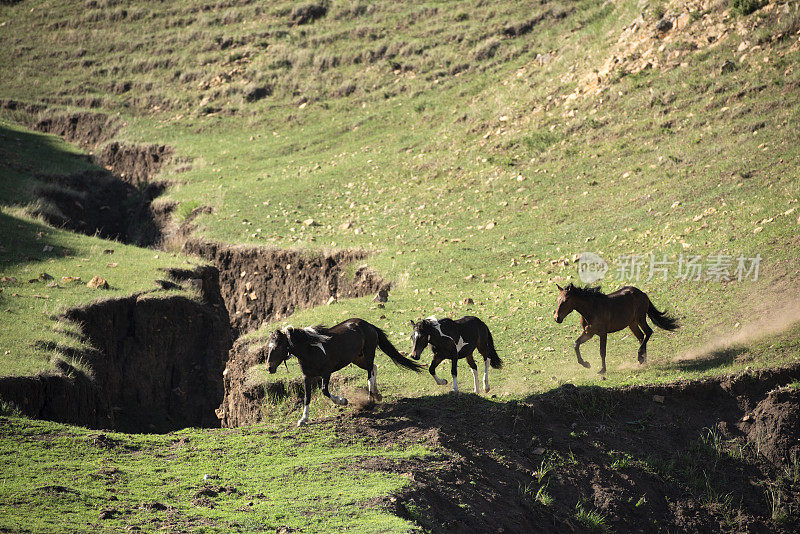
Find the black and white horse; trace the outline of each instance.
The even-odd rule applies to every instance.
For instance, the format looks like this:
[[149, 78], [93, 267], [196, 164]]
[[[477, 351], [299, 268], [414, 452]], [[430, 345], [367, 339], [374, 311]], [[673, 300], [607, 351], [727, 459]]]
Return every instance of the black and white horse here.
[[269, 338], [266, 366], [269, 373], [275, 373], [279, 365], [293, 355], [297, 357], [304, 377], [304, 386], [305, 390], [303, 414], [297, 425], [306, 424], [309, 418], [309, 406], [313, 379], [320, 376], [322, 380], [322, 393], [337, 405], [348, 405], [347, 399], [330, 393], [328, 387], [331, 374], [352, 363], [368, 372], [368, 388], [371, 398], [378, 401], [382, 398], [378, 391], [376, 380], [377, 367], [374, 363], [376, 347], [385, 353], [399, 366], [419, 372], [425, 367], [406, 358], [398, 352], [381, 329], [359, 318], [351, 318], [328, 329], [320, 325], [315, 327], [297, 328], [290, 326], [274, 331]]
[[445, 359], [452, 359], [451, 370], [454, 392], [458, 392], [457, 377], [457, 359], [465, 358], [473, 374], [475, 394], [479, 392], [477, 366], [472, 354], [476, 349], [484, 358], [483, 388], [485, 392], [489, 392], [488, 368], [501, 369], [502, 362], [495, 349], [492, 336], [486, 324], [475, 316], [465, 316], [457, 320], [445, 319], [439, 320], [431, 316], [413, 325], [411, 358], [417, 360], [426, 347], [430, 344], [433, 354], [433, 359], [428, 370], [438, 385], [446, 385], [448, 380], [439, 378], [436, 374], [436, 367]]

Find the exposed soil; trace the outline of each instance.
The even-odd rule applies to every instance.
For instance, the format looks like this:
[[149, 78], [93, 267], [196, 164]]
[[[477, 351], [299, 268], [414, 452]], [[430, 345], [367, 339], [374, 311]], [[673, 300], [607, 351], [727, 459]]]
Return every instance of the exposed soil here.
[[29, 124], [34, 130], [59, 136], [68, 141], [86, 147], [91, 147], [111, 140], [119, 130], [119, 126], [115, 120], [102, 113], [79, 112], [68, 114], [52, 114]]
[[156, 175], [165, 161], [169, 159], [173, 152], [172, 148], [162, 145], [153, 144], [149, 145], [124, 145], [117, 142], [110, 142], [102, 147], [97, 159], [100, 164], [118, 176], [127, 183], [135, 185], [140, 185], [148, 183], [152, 177]]
[[93, 349], [84, 350], [79, 356], [94, 371], [91, 379], [63, 362], [58, 362], [61, 374], [30, 377], [0, 378], [0, 398], [14, 404], [27, 416], [99, 428], [107, 428], [130, 432], [165, 432], [191, 426], [215, 427], [219, 424], [215, 412], [223, 397], [222, 374], [231, 342], [227, 313], [217, 285], [218, 273], [214, 267], [201, 267], [194, 271], [174, 270], [168, 273], [174, 287], [196, 288], [202, 296], [201, 301], [187, 296], [163, 296], [157, 292], [95, 302], [66, 312], [65, 318], [81, 325], [85, 340]]
[[[584, 532], [611, 529], [618, 532], [728, 531], [735, 532], [793, 532], [799, 527], [800, 486], [796, 463], [786, 459], [800, 447], [797, 422], [800, 391], [782, 386], [800, 378], [800, 365], [788, 369], [766, 370], [729, 377], [661, 385], [613, 389], [567, 386], [517, 402], [498, 404], [484, 397], [466, 394], [404, 399], [371, 412], [364, 411], [336, 420], [336, 426], [343, 439], [370, 436], [382, 444], [425, 442], [436, 451], [432, 459], [396, 463], [378, 462], [370, 468], [404, 474], [414, 482], [399, 494], [382, 500], [383, 504], [403, 517], [413, 519], [431, 532]], [[599, 512], [605, 526], [594, 527], [582, 517], [578, 510]], [[773, 496], [779, 492], [781, 501], [773, 517]]]
[[357, 267], [353, 278], [346, 275], [345, 266], [366, 257], [368, 253], [360, 251], [338, 251], [320, 254], [310, 254], [295, 250], [275, 249], [256, 247], [232, 246], [208, 242], [189, 240], [184, 246], [184, 252], [198, 255], [214, 263], [220, 271], [220, 285], [233, 327], [238, 334], [258, 327], [265, 321], [283, 318], [293, 313], [295, 309], [323, 305], [331, 299], [362, 297], [389, 288], [389, 284], [366, 266]]

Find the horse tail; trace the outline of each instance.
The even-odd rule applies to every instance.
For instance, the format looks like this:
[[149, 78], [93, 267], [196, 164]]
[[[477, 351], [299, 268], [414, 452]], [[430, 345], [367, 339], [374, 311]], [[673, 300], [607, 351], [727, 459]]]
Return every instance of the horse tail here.
[[501, 369], [503, 364], [495, 348], [492, 335], [488, 327], [486, 327], [487, 337], [487, 347], [488, 351], [486, 356], [489, 360], [491, 367], [497, 369]]
[[651, 302], [649, 302], [647, 313], [647, 315], [655, 325], [662, 329], [670, 331], [674, 331], [680, 326], [676, 318], [665, 312], [659, 312]]
[[372, 325], [376, 332], [378, 340], [378, 345], [381, 350], [390, 357], [390, 358], [396, 365], [418, 372], [425, 368], [424, 366], [409, 359], [400, 354], [381, 329], [373, 325]]

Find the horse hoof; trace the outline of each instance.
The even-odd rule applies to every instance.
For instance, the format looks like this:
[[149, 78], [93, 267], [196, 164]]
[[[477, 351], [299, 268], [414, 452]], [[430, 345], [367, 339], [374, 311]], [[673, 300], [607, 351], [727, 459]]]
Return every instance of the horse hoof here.
[[638, 360], [640, 364], [645, 364], [647, 360], [647, 356], [645, 352], [644, 354], [640, 355], [639, 354]]
[[344, 398], [341, 398], [341, 400], [339, 404], [342, 406], [344, 406], [348, 405], [348, 399]]
[[382, 395], [378, 394], [374, 394], [371, 398], [376, 402], [382, 402], [383, 398]]
[[303, 426], [307, 424], [307, 420], [305, 419], [300, 419], [297, 424], [299, 428], [300, 427]]
[[[605, 375], [606, 371], [606, 369], [604, 368], [599, 371], [598, 370], [598, 374], [602, 376], [602, 375]], [[605, 378], [604, 376], [602, 377]]]
[[483, 388], [485, 393], [489, 393], [490, 389], [491, 388], [487, 386]]
[[579, 363], [586, 368], [591, 368], [591, 364], [589, 362], [585, 361], [580, 361]]

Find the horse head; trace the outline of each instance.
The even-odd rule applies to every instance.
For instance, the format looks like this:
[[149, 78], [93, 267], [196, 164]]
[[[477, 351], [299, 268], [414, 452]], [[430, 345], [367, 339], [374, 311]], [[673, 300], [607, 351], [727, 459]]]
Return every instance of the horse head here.
[[561, 323], [567, 315], [575, 309], [573, 294], [574, 285], [570, 283], [565, 289], [556, 284], [559, 291], [559, 295], [557, 301], [557, 307], [553, 317], [557, 323]]
[[413, 327], [413, 331], [411, 337], [412, 343], [413, 345], [410, 357], [415, 360], [419, 360], [422, 353], [428, 344], [430, 335], [428, 323], [424, 320], [418, 323], [410, 322]]
[[292, 327], [286, 327], [288, 328], [276, 330], [270, 335], [267, 347], [267, 353], [266, 368], [269, 373], [274, 374], [280, 364], [287, 360], [290, 356], [289, 347], [289, 333]]

